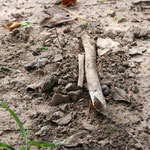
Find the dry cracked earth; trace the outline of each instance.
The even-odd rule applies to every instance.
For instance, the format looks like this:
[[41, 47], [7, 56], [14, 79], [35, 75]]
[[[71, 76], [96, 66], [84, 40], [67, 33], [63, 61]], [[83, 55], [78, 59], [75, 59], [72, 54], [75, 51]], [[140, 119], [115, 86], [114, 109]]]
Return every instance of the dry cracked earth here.
[[[42, 26], [41, 21], [49, 15], [44, 12], [48, 12], [50, 8], [55, 6], [56, 1], [44, 0], [0, 0], [0, 24], [4, 25], [17, 19], [21, 21], [31, 21], [30, 25], [10, 31], [0, 26], [0, 101], [7, 105], [15, 112], [22, 122], [25, 128], [29, 130], [29, 139], [34, 140], [58, 142], [68, 139], [65, 145], [53, 148], [45, 148], [33, 147], [30, 149], [82, 150], [150, 150], [150, 144], [150, 64], [150, 5], [149, 1], [135, 0], [115, 0], [109, 1], [91, 0], [78, 0], [77, 5], [67, 8], [81, 17], [79, 17], [69, 12], [69, 16], [78, 18], [77, 19], [57, 26], [50, 27], [50, 21], [49, 26]], [[87, 30], [92, 39], [95, 41], [97, 53], [97, 69], [104, 96], [106, 100], [110, 116], [107, 117], [93, 110], [89, 110], [89, 103], [90, 97], [88, 92], [87, 83], [85, 77], [83, 89], [77, 86], [78, 76], [78, 54], [85, 52], [82, 45], [81, 36], [84, 30]], [[24, 140], [16, 123], [10, 114], [2, 106], [0, 109], [0, 141], [8, 144], [16, 148], [22, 148], [25, 144]], [[40, 47], [47, 47], [41, 50]]]

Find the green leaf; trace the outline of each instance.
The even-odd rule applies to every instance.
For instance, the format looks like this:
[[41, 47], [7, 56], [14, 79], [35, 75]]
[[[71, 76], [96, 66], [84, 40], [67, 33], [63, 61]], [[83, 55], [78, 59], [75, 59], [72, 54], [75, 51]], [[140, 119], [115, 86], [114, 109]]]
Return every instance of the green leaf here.
[[8, 150], [16, 150], [14, 148], [4, 143], [1, 143], [0, 141], [0, 147], [5, 148]]
[[26, 150], [26, 147], [22, 147], [24, 148], [20, 148], [19, 150]]
[[2, 106], [9, 111], [16, 121], [19, 127], [22, 134], [25, 138], [27, 144], [28, 139], [27, 135], [25, 131], [21, 122], [14, 112], [14, 111], [9, 108], [9, 107], [4, 104], [0, 102], [1, 107]]
[[38, 47], [37, 50], [47, 50], [49, 48], [47, 47]]
[[64, 142], [55, 143], [44, 141], [29, 141], [28, 144], [33, 146], [46, 147], [56, 147], [56, 146], [64, 144]]
[[[26, 150], [27, 148], [27, 147], [23, 147], [23, 148], [18, 149], [20, 150]], [[30, 146], [28, 146], [28, 149], [29, 150], [30, 148]]]
[[23, 27], [29, 25], [31, 23], [28, 21], [23, 22], [21, 23], [21, 27]]
[[105, 129], [107, 129], [107, 126], [105, 125], [102, 127]]
[[27, 129], [26, 133], [27, 137], [26, 142], [26, 150], [28, 150], [28, 139], [29, 133], [29, 129]]
[[81, 30], [87, 29], [88, 25], [88, 23], [84, 23], [79, 26], [83, 29]]
[[109, 128], [108, 132], [111, 133], [115, 132], [117, 130], [114, 128], [110, 129]]

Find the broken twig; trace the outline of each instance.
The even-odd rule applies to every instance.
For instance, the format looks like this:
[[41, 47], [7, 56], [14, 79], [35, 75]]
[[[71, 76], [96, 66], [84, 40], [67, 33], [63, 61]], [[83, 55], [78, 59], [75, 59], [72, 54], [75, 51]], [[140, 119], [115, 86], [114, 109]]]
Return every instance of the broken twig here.
[[95, 109], [100, 112], [105, 113], [106, 111], [106, 102], [103, 95], [102, 90], [97, 73], [96, 68], [96, 55], [95, 44], [94, 42], [86, 32], [84, 32], [81, 38], [82, 38], [82, 41], [85, 52], [85, 67], [86, 77], [88, 85], [89, 92], [91, 97], [92, 103]]
[[84, 55], [83, 54], [79, 54], [78, 57], [78, 61], [79, 71], [78, 84], [79, 87], [83, 87], [84, 73]]

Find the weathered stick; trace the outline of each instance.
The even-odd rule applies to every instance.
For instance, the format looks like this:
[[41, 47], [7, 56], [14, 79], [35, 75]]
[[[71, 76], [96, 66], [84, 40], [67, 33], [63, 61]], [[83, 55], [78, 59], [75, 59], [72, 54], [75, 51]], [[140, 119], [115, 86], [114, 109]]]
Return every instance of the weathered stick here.
[[78, 60], [79, 72], [78, 81], [78, 85], [79, 87], [83, 87], [84, 73], [84, 54], [79, 54], [78, 56]]
[[106, 102], [103, 95], [101, 87], [97, 73], [96, 66], [96, 55], [95, 44], [94, 42], [86, 32], [84, 32], [81, 38], [82, 38], [82, 41], [85, 52], [85, 68], [86, 76], [89, 92], [91, 97], [92, 103], [95, 109], [100, 112], [105, 112], [106, 110]]

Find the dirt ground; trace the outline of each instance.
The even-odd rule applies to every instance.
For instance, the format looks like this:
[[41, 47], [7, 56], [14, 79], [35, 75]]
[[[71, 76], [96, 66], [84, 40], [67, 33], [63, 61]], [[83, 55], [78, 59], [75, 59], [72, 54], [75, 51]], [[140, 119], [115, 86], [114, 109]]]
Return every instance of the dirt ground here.
[[[48, 15], [42, 11], [53, 6], [55, 1], [45, 0], [0, 0], [0, 24], [5, 24], [9, 21], [13, 21], [18, 18], [21, 21], [31, 21], [30, 25], [10, 31], [1, 27], [0, 32], [0, 100], [11, 108], [18, 116], [26, 129], [29, 128], [29, 139], [32, 140], [59, 142], [69, 138], [68, 142], [65, 146], [61, 146], [56, 148], [44, 148], [46, 149], [71, 150], [150, 150], [150, 144], [150, 70], [150, 4], [134, 3], [138, 0], [118, 0], [102, 2], [95, 0], [77, 0], [77, 5], [69, 7], [71, 11], [79, 15], [82, 19], [78, 18], [72, 22], [63, 24], [52, 28], [44, 27], [39, 23]], [[107, 117], [93, 110], [89, 111], [89, 102], [90, 98], [85, 77], [83, 89], [77, 87], [78, 75], [78, 54], [84, 52], [81, 39], [81, 35], [84, 30], [88, 30], [90, 35], [95, 41], [97, 49], [97, 68], [100, 81], [107, 104], [110, 117]], [[0, 107], [0, 141], [8, 144], [17, 148], [23, 147], [25, 143], [16, 123], [10, 114], [4, 109]], [[51, 88], [46, 90], [28, 88], [32, 84], [48, 78], [50, 78], [50, 85], [53, 84]], [[65, 99], [69, 97], [68, 103], [54, 104], [58, 94]], [[40, 63], [34, 67], [30, 67], [32, 61], [39, 59]], [[49, 49], [38, 50], [38, 48], [44, 46]], [[117, 88], [121, 97], [116, 96]], [[101, 49], [108, 50], [101, 54]], [[44, 149], [34, 147], [31, 149]], [[70, 13], [72, 17], [76, 16]]]

